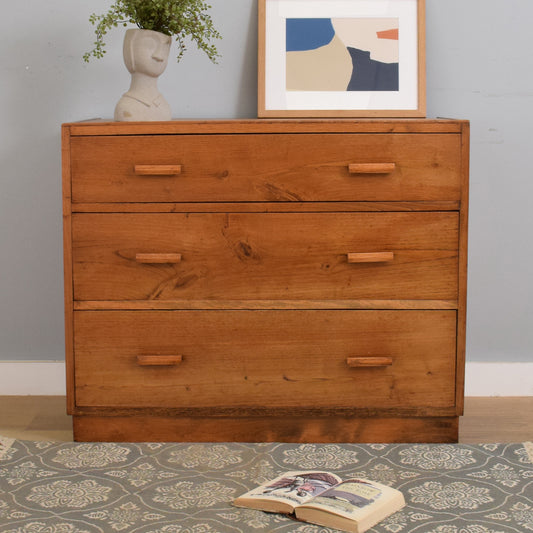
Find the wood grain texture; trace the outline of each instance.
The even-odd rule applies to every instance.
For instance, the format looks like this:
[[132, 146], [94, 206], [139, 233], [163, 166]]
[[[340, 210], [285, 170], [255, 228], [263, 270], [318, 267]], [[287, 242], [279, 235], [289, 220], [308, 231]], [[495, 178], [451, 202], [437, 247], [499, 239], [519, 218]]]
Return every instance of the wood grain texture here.
[[139, 252], [135, 254], [135, 262], [143, 264], [173, 264], [180, 263], [182, 259], [182, 255], [178, 253], [145, 253]]
[[[73, 413], [76, 440], [237, 440], [338, 441], [455, 441], [463, 402], [465, 343], [468, 173], [468, 125], [467, 121], [395, 119], [342, 120], [268, 119], [143, 123], [92, 122], [63, 125], [63, 141], [66, 345], [69, 412]], [[348, 263], [348, 254], [379, 254], [388, 253], [386, 263]], [[349, 174], [350, 165], [360, 165], [361, 174]], [[179, 176], [168, 176], [169, 167], [179, 167]]]
[[352, 264], [363, 263], [375, 263], [390, 262], [394, 260], [394, 252], [358, 252], [356, 253], [348, 253], [347, 255], [348, 263], [354, 263]]
[[[459, 442], [466, 443], [523, 442], [531, 439], [531, 427], [533, 427], [533, 397], [466, 397], [464, 415], [460, 418], [459, 429]], [[72, 419], [65, 414], [66, 396], [0, 396], [0, 435], [23, 440], [72, 441]], [[360, 413], [350, 418], [362, 418], [375, 417], [377, 413]], [[131, 409], [121, 414], [116, 413], [106, 416], [123, 417], [132, 416]], [[147, 417], [147, 413], [135, 412], [135, 416]], [[156, 415], [160, 417], [171, 416], [169, 412]], [[419, 411], [418, 418], [424, 417]], [[151, 410], [152, 417], [157, 413]], [[344, 416], [347, 423], [350, 417]], [[284, 423], [292, 424], [291, 420]], [[284, 420], [278, 416], [278, 421]], [[314, 418], [308, 415], [307, 419]], [[116, 419], [114, 425], [118, 424]], [[364, 425], [364, 421], [359, 422]]]
[[464, 415], [460, 420], [460, 442], [467, 443], [499, 443], [531, 441], [533, 424], [533, 396], [526, 397], [465, 397]]
[[72, 212], [103, 213], [119, 212], [124, 213], [166, 213], [181, 212], [185, 213], [220, 212], [263, 212], [267, 213], [284, 212], [398, 212], [435, 211], [459, 211], [460, 201], [431, 201], [401, 202], [288, 202], [221, 202], [169, 203], [165, 202], [155, 203], [123, 203], [119, 202], [111, 203], [76, 203], [71, 206]]
[[153, 355], [141, 354], [137, 356], [137, 364], [140, 366], [174, 366], [178, 365], [183, 362], [183, 355]]
[[[72, 192], [73, 202], [203, 202], [215, 199], [222, 202], [307, 201], [370, 201], [457, 200], [460, 196], [460, 135], [358, 134], [301, 135], [289, 134], [255, 135], [234, 136], [224, 135], [75, 137], [71, 138]], [[132, 169], [138, 164], [174, 164], [177, 158], [181, 161], [182, 171], [177, 179], [160, 176], [137, 176]], [[348, 163], [373, 163], [395, 162], [395, 170], [385, 175], [360, 174], [355, 178], [348, 170]]]
[[147, 177], [154, 176], [176, 176], [181, 174], [182, 169], [181, 165], [134, 165], [134, 174]]
[[[79, 406], [74, 410], [73, 415], [80, 416], [130, 417], [147, 416], [170, 418], [181, 417], [191, 418], [198, 417], [205, 417], [222, 419], [230, 417], [236, 418], [251, 417], [291, 417], [295, 415], [295, 407], [272, 407], [263, 405], [250, 407], [240, 407], [220, 405], [213, 407], [139, 407]], [[299, 415], [306, 418], [319, 417], [384, 418], [400, 418], [412, 417], [416, 418], [435, 417], [455, 417], [455, 407], [438, 408], [434, 407], [426, 407], [378, 408], [357, 407], [353, 406], [347, 407], [319, 407], [301, 406], [296, 411]]]
[[[75, 300], [247, 299], [405, 299], [448, 300], [457, 298], [457, 260], [458, 218], [456, 213], [352, 213], [188, 214], [73, 214], [73, 257]], [[180, 251], [184, 259], [176, 265], [145, 265], [135, 262], [136, 253], [165, 253], [170, 250]], [[364, 252], [394, 250], [394, 260], [389, 262], [349, 264], [346, 255], [358, 249]]]
[[348, 165], [348, 170], [350, 174], [389, 174], [393, 172], [396, 168], [396, 163], [384, 163], [353, 163]]
[[409, 133], [422, 134], [447, 133], [462, 134], [462, 125], [468, 121], [451, 119], [428, 119], [420, 120], [408, 118], [379, 118], [354, 120], [345, 118], [327, 119], [256, 119], [224, 120], [176, 120], [160, 122], [115, 122], [107, 120], [98, 120], [66, 124], [73, 137], [88, 136], [104, 136], [161, 135], [238, 134], [311, 133], [318, 134], [341, 133]]
[[361, 357], [348, 357], [346, 360], [347, 365], [352, 368], [384, 367], [391, 366], [393, 363], [393, 358], [389, 356], [365, 356]]
[[458, 438], [458, 421], [456, 417], [404, 418], [384, 418], [378, 417], [355, 419], [351, 417], [324, 418], [316, 417], [245, 417], [220, 419], [207, 417], [130, 417], [74, 416], [74, 440], [90, 442], [98, 441], [119, 442], [129, 441], [136, 442], [167, 442], [178, 441], [201, 442], [311, 442], [315, 443], [338, 442], [456, 442]]
[[[225, 406], [246, 409], [267, 404], [269, 408], [348, 408], [355, 406], [368, 408], [451, 407], [455, 404], [455, 341], [456, 313], [451, 311], [102, 311], [75, 313], [76, 401], [77, 406], [181, 407], [194, 408]], [[151, 369], [138, 367], [137, 358], [141, 354], [172, 355], [178, 353], [184, 358], [176, 368]], [[385, 353], [394, 359], [394, 365], [383, 368], [348, 368], [346, 358], [380, 356]], [[120, 387], [116, 387], [116, 376], [120, 376]]]
[[72, 248], [72, 228], [71, 221], [72, 213], [71, 204], [70, 139], [70, 132], [68, 126], [62, 126], [62, 199], [63, 221], [63, 262], [64, 284], [64, 313], [65, 335], [65, 355], [66, 377], [67, 407], [67, 412], [72, 413], [75, 406], [74, 361], [73, 336], [73, 299]]
[[461, 205], [459, 215], [460, 215], [459, 250], [458, 281], [459, 294], [458, 317], [457, 344], [457, 383], [456, 387], [457, 401], [457, 414], [462, 415], [464, 407], [464, 388], [466, 353], [466, 332], [467, 298], [468, 254], [468, 224], [469, 202], [469, 163], [470, 141], [470, 129], [469, 124], [463, 124], [463, 131], [461, 149]]
[[176, 300], [171, 299], [167, 300], [132, 300], [126, 301], [122, 300], [116, 301], [106, 300], [98, 301], [92, 300], [74, 301], [74, 310], [128, 310], [155, 309], [164, 310], [181, 309], [185, 310], [218, 309], [238, 310], [297, 309], [350, 309], [393, 310], [397, 309], [412, 310], [454, 310], [458, 308], [458, 300], [367, 300], [363, 299], [353, 300], [346, 299], [314, 300], [309, 299], [301, 300], [289, 300], [285, 299], [269, 300], [255, 300], [251, 299], [241, 300], [211, 299], [186, 299]]

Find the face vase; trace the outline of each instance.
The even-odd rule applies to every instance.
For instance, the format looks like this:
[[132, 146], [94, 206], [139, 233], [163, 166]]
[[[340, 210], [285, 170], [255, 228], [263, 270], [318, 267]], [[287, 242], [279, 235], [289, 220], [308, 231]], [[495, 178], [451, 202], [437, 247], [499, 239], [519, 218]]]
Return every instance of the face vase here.
[[121, 98], [115, 107], [114, 120], [119, 121], [165, 121], [171, 119], [171, 111], [169, 105], [157, 88], [157, 79], [164, 71], [167, 65], [172, 40], [170, 36], [150, 30], [134, 29], [128, 29], [125, 35], [123, 52], [125, 64], [131, 75], [131, 84], [129, 89]]

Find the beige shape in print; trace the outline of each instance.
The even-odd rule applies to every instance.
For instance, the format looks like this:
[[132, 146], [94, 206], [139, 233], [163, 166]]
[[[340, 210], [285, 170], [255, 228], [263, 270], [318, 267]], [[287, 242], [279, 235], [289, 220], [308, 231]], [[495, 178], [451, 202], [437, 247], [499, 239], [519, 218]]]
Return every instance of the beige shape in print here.
[[[399, 21], [397, 18], [333, 18], [332, 23], [336, 36], [348, 47], [370, 52], [370, 59], [386, 63], [399, 63], [399, 42], [397, 36], [398, 35]], [[391, 36], [396, 36], [396, 38], [391, 38]]]
[[353, 66], [350, 54], [341, 40], [336, 35], [329, 44], [313, 50], [286, 52], [286, 90], [291, 91], [345, 91], [351, 78]]

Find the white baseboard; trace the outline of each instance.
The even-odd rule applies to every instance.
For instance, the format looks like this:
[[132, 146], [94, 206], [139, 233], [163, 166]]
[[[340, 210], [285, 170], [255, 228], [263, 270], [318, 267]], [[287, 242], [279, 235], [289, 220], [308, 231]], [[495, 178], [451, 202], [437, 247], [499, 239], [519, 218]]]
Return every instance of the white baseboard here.
[[493, 363], [471, 362], [466, 364], [465, 385], [465, 396], [533, 396], [533, 363]]
[[57, 395], [61, 396], [66, 394], [65, 362], [61, 361], [25, 361], [21, 362], [11, 361], [0, 361], [0, 396], [11, 395], [37, 395], [50, 396]]
[[[466, 364], [465, 396], [533, 396], [533, 363], [493, 363], [471, 362]], [[0, 395], [65, 395], [66, 391], [65, 382], [65, 363], [61, 361], [27, 361], [23, 362], [5, 361], [0, 361]]]

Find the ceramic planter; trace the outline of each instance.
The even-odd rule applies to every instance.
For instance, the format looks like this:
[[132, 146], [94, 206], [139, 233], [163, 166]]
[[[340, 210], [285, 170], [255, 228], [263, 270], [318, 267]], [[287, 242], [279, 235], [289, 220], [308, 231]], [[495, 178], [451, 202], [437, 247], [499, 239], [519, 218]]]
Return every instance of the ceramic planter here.
[[163, 121], [171, 119], [171, 110], [169, 105], [157, 88], [157, 80], [166, 68], [172, 40], [170, 36], [152, 30], [134, 29], [128, 29], [125, 34], [123, 51], [125, 64], [131, 75], [131, 84], [129, 89], [121, 98], [116, 106], [114, 115], [115, 121]]

